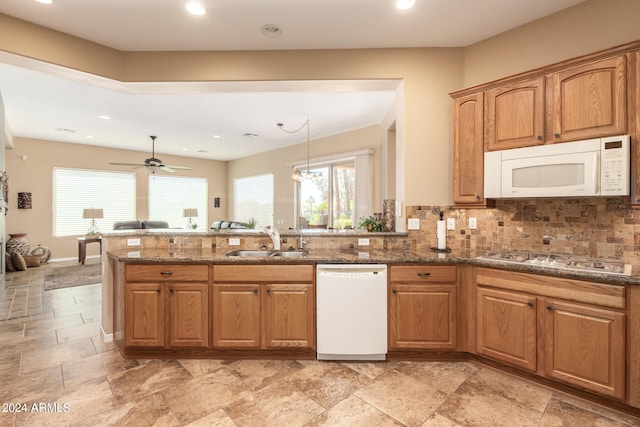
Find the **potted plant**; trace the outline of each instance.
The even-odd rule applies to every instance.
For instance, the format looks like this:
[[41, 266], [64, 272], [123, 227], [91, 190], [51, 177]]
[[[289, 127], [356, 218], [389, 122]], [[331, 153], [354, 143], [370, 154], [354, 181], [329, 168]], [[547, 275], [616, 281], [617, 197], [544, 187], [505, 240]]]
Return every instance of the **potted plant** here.
[[247, 228], [251, 229], [255, 229], [257, 222], [257, 221], [253, 216], [246, 224]]
[[364, 228], [368, 230], [366, 231], [372, 232], [377, 231], [381, 231], [382, 229], [381, 221], [375, 216], [373, 215], [369, 215], [371, 216], [361, 218], [359, 224], [359, 228]]

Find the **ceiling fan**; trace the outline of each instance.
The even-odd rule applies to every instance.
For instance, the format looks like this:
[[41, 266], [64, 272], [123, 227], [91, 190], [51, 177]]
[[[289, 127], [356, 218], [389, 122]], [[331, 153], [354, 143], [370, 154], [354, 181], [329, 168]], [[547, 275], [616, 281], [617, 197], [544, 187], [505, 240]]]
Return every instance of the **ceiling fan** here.
[[150, 136], [152, 143], [152, 153], [151, 157], [144, 160], [144, 163], [126, 163], [110, 162], [111, 165], [125, 166], [144, 167], [153, 174], [156, 170], [160, 170], [166, 172], [175, 172], [176, 169], [185, 170], [192, 170], [192, 168], [183, 166], [171, 165], [166, 165], [159, 159], [155, 157], [155, 141], [158, 136]]

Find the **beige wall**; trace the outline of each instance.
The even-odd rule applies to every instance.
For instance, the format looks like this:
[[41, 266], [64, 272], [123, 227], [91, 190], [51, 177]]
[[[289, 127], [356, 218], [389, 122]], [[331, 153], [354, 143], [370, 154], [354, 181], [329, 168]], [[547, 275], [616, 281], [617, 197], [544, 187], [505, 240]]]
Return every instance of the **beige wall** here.
[[638, 40], [640, 39], [640, 0], [590, 0], [573, 7], [473, 45], [464, 50], [464, 87], [476, 85], [572, 58]]
[[[6, 216], [6, 233], [27, 232], [32, 247], [40, 244], [51, 248], [53, 259], [77, 257], [77, 244], [75, 237], [53, 238], [52, 203], [52, 167], [64, 167], [110, 171], [114, 170], [129, 171], [129, 168], [110, 166], [108, 162], [131, 162], [137, 159], [141, 161], [150, 153], [94, 147], [86, 145], [64, 143], [20, 138], [15, 138], [13, 149], [5, 150], [6, 168], [9, 178], [9, 210]], [[208, 208], [209, 226], [213, 220], [225, 218], [227, 214], [225, 209], [227, 205], [226, 162], [214, 161], [163, 155], [163, 160], [169, 164], [177, 164], [192, 167], [193, 171], [180, 171], [179, 175], [207, 178], [209, 195]], [[136, 173], [136, 211], [137, 219], [148, 219], [148, 174], [144, 168], [134, 169]], [[17, 192], [32, 192], [32, 209], [17, 209]], [[218, 209], [213, 208], [213, 197], [221, 197], [222, 208]], [[88, 255], [98, 254], [97, 245], [88, 245]], [[26, 160], [22, 160], [22, 156], [26, 156]]]
[[[0, 50], [123, 81], [241, 81], [375, 79], [397, 79], [403, 83], [396, 111], [397, 182], [396, 197], [407, 205], [450, 205], [452, 200], [452, 104], [448, 93], [465, 87], [626, 42], [640, 39], [640, 27], [635, 21], [640, 14], [640, 2], [636, 0], [590, 0], [585, 3], [466, 48], [437, 48], [232, 52], [120, 52], [0, 14]], [[262, 160], [284, 175], [282, 161], [272, 154], [265, 154]], [[287, 196], [279, 193], [276, 202], [277, 216], [293, 215], [286, 212]], [[22, 222], [14, 223], [8, 217], [8, 225], [22, 227]], [[22, 185], [14, 174], [13, 185]]]
[[[300, 144], [269, 152], [232, 161], [228, 165], [228, 184], [229, 204], [228, 211], [233, 213], [233, 179], [267, 173], [274, 173], [274, 225], [279, 220], [283, 220], [284, 224], [276, 226], [284, 230], [295, 227], [297, 223], [294, 217], [294, 184], [291, 179], [292, 169], [288, 164], [296, 162], [306, 162], [307, 149], [305, 144]], [[380, 126], [371, 126], [366, 128], [312, 141], [309, 150], [311, 159], [342, 154], [368, 148], [375, 151], [373, 162], [374, 185], [373, 191], [374, 195], [380, 194]], [[374, 208], [380, 207], [377, 211], [381, 211], [381, 203], [379, 197], [374, 197]], [[249, 218], [230, 218], [236, 220], [245, 221]]]

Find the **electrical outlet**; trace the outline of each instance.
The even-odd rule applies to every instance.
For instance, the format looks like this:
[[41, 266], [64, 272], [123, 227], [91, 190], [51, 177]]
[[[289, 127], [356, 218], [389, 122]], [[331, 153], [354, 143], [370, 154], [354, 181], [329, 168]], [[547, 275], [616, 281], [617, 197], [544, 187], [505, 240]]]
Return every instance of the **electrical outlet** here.
[[447, 218], [447, 230], [455, 230], [455, 218]]
[[367, 238], [359, 238], [358, 241], [358, 245], [361, 246], [369, 246], [370, 242], [371, 241]]
[[136, 238], [132, 239], [127, 239], [127, 246], [140, 246], [141, 241], [140, 238]]
[[408, 230], [418, 230], [420, 229], [420, 225], [419, 218], [408, 218], [408, 222], [407, 224]]
[[469, 217], [469, 229], [477, 229], [477, 219], [475, 217], [471, 217], [470, 219]]
[[238, 238], [229, 238], [229, 246], [239, 246], [240, 244], [240, 239]]

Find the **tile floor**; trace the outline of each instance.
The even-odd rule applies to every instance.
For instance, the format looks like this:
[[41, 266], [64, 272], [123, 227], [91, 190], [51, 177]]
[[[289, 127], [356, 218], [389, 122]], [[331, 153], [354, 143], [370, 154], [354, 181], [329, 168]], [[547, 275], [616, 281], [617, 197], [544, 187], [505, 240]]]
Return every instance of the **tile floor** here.
[[417, 362], [349, 363], [306, 361], [246, 360], [125, 360], [111, 344], [102, 343], [99, 335], [101, 293], [99, 284], [42, 292], [42, 279], [35, 270], [8, 275], [6, 288], [0, 296], [0, 426], [72, 425], [87, 426], [404, 426], [640, 426], [640, 419], [609, 410], [488, 368], [467, 362]]

